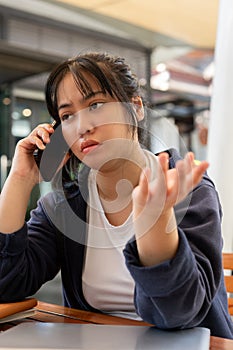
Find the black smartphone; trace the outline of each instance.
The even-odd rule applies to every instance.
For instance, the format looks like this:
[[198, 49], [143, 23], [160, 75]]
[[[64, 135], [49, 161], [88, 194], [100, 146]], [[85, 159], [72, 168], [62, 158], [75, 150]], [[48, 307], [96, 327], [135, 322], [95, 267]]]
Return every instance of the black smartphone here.
[[40, 171], [43, 180], [47, 182], [51, 181], [63, 159], [69, 148], [62, 134], [61, 122], [54, 121], [51, 126], [54, 128], [54, 132], [51, 136], [50, 141], [46, 146], [45, 150], [36, 149], [34, 152], [34, 158], [37, 165]]

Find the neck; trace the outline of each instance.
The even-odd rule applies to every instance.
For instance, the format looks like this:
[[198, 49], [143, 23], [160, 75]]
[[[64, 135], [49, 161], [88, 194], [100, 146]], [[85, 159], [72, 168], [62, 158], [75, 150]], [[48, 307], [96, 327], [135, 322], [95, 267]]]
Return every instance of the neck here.
[[108, 170], [98, 171], [96, 179], [98, 188], [99, 194], [102, 199], [106, 201], [124, 200], [131, 199], [131, 195], [134, 188], [138, 185], [140, 176], [142, 170], [145, 166], [145, 161], [143, 151], [138, 158], [136, 162], [130, 160], [120, 159], [114, 161], [115, 164], [108, 167]]

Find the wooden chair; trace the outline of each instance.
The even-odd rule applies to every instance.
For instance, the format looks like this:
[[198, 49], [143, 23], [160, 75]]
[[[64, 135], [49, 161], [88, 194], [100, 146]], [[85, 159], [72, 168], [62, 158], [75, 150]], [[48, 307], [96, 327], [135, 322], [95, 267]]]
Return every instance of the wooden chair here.
[[[224, 270], [230, 270], [230, 274], [228, 276], [226, 273], [224, 278], [225, 280], [226, 289], [228, 293], [233, 293], [233, 274], [232, 276], [233, 268], [233, 253], [223, 253], [223, 266]], [[233, 297], [228, 296], [228, 303], [229, 311], [230, 315], [233, 315]]]

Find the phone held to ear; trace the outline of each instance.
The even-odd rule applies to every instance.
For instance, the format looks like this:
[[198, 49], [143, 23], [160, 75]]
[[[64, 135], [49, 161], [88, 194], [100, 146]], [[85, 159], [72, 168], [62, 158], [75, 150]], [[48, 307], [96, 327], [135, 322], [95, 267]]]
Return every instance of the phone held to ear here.
[[36, 149], [34, 152], [34, 158], [42, 176], [43, 180], [47, 182], [51, 181], [69, 148], [62, 134], [62, 130], [60, 122], [55, 121], [51, 124], [55, 131], [51, 136], [50, 141], [46, 146], [45, 150]]

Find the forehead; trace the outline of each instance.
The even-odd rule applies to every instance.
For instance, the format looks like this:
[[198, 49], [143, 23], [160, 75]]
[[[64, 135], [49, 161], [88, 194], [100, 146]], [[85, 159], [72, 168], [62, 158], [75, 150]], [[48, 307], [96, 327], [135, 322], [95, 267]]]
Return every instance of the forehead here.
[[82, 74], [83, 78], [79, 81], [77, 77], [74, 77], [72, 73], [68, 71], [65, 75], [61, 80], [57, 88], [57, 101], [67, 98], [72, 98], [72, 96], [76, 96], [84, 97], [88, 95], [89, 95], [95, 91], [99, 91], [102, 90], [100, 86], [100, 85], [95, 78], [95, 77], [88, 73], [84, 73]]
[[70, 72], [69, 72], [65, 74], [65, 75], [61, 80], [58, 86], [58, 90], [62, 84], [64, 88], [65, 87], [68, 88], [72, 86], [73, 88], [76, 87], [79, 91], [80, 89], [80, 93], [84, 95], [88, 94], [93, 91], [97, 89], [96, 88], [100, 89], [101, 85], [101, 81], [100, 83], [95, 76], [90, 73], [86, 72], [81, 72], [83, 73], [79, 76], [74, 75]]

